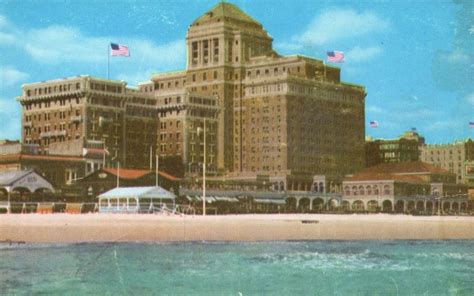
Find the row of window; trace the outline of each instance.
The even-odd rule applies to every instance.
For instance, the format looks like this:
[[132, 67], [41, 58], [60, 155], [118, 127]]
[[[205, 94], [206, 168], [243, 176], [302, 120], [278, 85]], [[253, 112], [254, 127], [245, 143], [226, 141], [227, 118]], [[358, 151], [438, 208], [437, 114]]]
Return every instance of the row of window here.
[[[41, 87], [26, 90], [26, 95], [28, 96], [35, 95], [39, 95], [55, 93], [59, 92], [68, 91], [74, 90], [74, 84], [69, 83], [71, 84], [64, 84], [51, 86]], [[75, 86], [75, 90], [79, 90], [80, 88], [80, 83], [76, 83]]]
[[[349, 187], [351, 186], [346, 186], [344, 187], [344, 191], [346, 196], [369, 195], [379, 195], [379, 186], [375, 185], [372, 186], [370, 185], [366, 186], [355, 186]], [[389, 185], [384, 185], [383, 188], [383, 195], [391, 195], [392, 191]]]

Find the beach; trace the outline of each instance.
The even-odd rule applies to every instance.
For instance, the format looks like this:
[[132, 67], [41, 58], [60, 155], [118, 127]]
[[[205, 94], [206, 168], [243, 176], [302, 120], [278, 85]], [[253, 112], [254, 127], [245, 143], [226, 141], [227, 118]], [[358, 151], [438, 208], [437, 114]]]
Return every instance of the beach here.
[[42, 242], [47, 243], [110, 242], [157, 241], [166, 242], [203, 241], [261, 241], [284, 240], [377, 240], [448, 239], [474, 239], [474, 217], [439, 216], [415, 216], [379, 214], [371, 215], [339, 215], [295, 214], [203, 216], [178, 216], [131, 214], [100, 214], [96, 213], [75, 215], [69, 214], [16, 214], [0, 216], [0, 241]]

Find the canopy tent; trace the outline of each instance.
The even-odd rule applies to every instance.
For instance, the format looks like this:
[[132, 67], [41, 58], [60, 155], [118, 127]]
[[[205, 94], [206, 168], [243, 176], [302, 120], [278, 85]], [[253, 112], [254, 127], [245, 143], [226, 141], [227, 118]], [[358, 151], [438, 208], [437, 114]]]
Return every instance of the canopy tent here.
[[108, 191], [98, 196], [99, 200], [99, 212], [104, 212], [108, 213], [113, 212], [140, 212], [140, 204], [143, 204], [143, 199], [150, 203], [148, 208], [153, 208], [154, 201], [160, 201], [161, 204], [163, 200], [175, 202], [176, 195], [158, 186], [154, 186], [152, 187], [118, 187]]
[[8, 170], [4, 171], [0, 171], [0, 189], [6, 190], [8, 197], [8, 203], [0, 203], [0, 208], [4, 208], [7, 209], [7, 212], [10, 212], [10, 206], [11, 192], [16, 189], [25, 189], [32, 193], [36, 192], [37, 190], [44, 189], [54, 192], [52, 184], [39, 174], [33, 170]]
[[24, 188], [33, 193], [39, 189], [46, 189], [54, 192], [52, 184], [39, 174], [33, 170], [8, 170], [6, 171], [0, 171], [0, 188], [4, 188], [8, 192], [12, 191], [19, 188]]

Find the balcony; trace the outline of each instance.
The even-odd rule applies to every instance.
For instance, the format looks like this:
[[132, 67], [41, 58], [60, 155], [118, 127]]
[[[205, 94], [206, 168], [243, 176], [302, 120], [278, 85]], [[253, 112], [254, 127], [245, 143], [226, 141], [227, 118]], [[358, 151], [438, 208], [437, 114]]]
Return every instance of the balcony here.
[[81, 122], [82, 120], [82, 116], [80, 115], [76, 115], [78, 116], [71, 116], [71, 121], [74, 122]]
[[54, 137], [65, 136], [66, 136], [67, 133], [66, 130], [62, 130], [58, 131], [52, 131], [44, 132], [40, 133], [40, 138]]

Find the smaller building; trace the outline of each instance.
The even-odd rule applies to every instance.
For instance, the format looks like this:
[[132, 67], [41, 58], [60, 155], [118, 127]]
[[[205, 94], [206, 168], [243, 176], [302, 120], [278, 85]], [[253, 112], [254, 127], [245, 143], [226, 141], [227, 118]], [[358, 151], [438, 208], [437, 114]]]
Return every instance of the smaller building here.
[[464, 141], [457, 141], [453, 143], [445, 144], [441, 144], [425, 145], [421, 147], [421, 161], [432, 164], [456, 174], [458, 183], [469, 184], [471, 181], [471, 186], [474, 186], [474, 178], [473, 174], [469, 173], [471, 167], [474, 167], [470, 164], [474, 163], [474, 142], [471, 138]]
[[11, 210], [11, 201], [20, 201], [41, 200], [44, 196], [45, 192], [53, 193], [54, 189], [51, 183], [42, 176], [33, 170], [5, 170], [0, 172], [0, 209], [6, 209], [9, 213]]
[[175, 203], [176, 195], [158, 186], [152, 187], [118, 187], [104, 193], [99, 196], [99, 212], [104, 213], [134, 213], [154, 211], [158, 206], [158, 209], [164, 209], [164, 203], [169, 202]]
[[453, 212], [468, 212], [468, 186], [456, 183], [456, 175], [450, 172], [432, 165], [418, 161], [419, 162], [385, 163], [365, 169], [343, 180], [343, 206], [350, 210], [369, 211], [400, 212], [421, 213], [430, 214], [442, 211], [446, 213]]
[[408, 131], [398, 138], [394, 139], [375, 139], [368, 137], [365, 144], [366, 160], [366, 166], [369, 167], [382, 163], [394, 163], [403, 162], [418, 161], [420, 156], [420, 146], [424, 145], [425, 139], [415, 131]]
[[59, 192], [67, 192], [70, 186], [74, 184], [77, 180], [101, 168], [109, 163], [107, 150], [103, 147], [103, 143], [99, 141], [90, 141], [82, 139], [53, 143], [50, 144], [48, 154], [41, 154], [39, 153], [37, 144], [24, 144], [17, 142], [0, 144], [0, 170], [35, 170], [41, 175], [49, 180]]
[[[157, 180], [155, 171], [135, 169], [119, 168], [105, 168], [94, 172], [79, 180], [75, 186], [76, 194], [83, 199], [92, 201], [99, 195], [114, 188], [121, 187], [147, 187], [156, 185]], [[179, 195], [180, 179], [160, 170], [158, 178], [158, 185], [167, 190], [174, 192], [174, 194]]]

